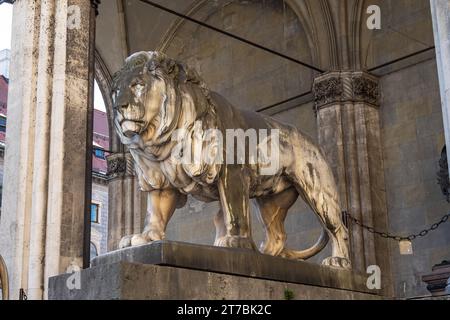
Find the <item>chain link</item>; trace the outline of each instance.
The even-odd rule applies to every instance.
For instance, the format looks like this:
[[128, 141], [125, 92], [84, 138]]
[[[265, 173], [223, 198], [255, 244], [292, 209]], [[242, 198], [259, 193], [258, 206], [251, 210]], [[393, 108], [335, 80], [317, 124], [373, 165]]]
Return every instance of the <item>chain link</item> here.
[[427, 236], [430, 232], [435, 230], [439, 228], [443, 224], [447, 222], [450, 218], [450, 213], [443, 216], [439, 222], [433, 224], [430, 228], [422, 230], [422, 231], [416, 234], [412, 234], [408, 236], [400, 236], [391, 234], [387, 232], [381, 232], [376, 230], [372, 227], [368, 226], [364, 224], [360, 221], [352, 216], [351, 214], [344, 210], [343, 214], [346, 218], [355, 224], [365, 229], [369, 232], [377, 235], [383, 238], [387, 239], [391, 239], [399, 242], [402, 241], [413, 241], [419, 238]]

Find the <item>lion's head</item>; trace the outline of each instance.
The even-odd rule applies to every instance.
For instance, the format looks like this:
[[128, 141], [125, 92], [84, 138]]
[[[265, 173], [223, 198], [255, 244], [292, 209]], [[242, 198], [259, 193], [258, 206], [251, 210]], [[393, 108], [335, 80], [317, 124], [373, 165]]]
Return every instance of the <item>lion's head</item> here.
[[114, 83], [112, 93], [113, 104], [115, 112], [115, 122], [116, 130], [125, 144], [139, 135], [145, 141], [155, 139], [161, 141], [168, 137], [177, 124], [187, 96], [197, 100], [199, 95], [208, 100], [209, 91], [204, 83], [195, 71], [191, 70], [183, 64], [167, 57], [165, 54], [157, 52], [138, 52], [126, 59], [124, 67], [114, 76]]

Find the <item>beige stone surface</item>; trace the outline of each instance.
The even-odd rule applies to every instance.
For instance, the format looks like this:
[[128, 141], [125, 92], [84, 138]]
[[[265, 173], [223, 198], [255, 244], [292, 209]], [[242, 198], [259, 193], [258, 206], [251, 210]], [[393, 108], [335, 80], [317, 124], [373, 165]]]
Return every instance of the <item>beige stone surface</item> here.
[[[85, 180], [88, 118], [91, 79], [90, 64], [93, 60], [91, 48], [91, 18], [92, 8], [89, 0], [45, 1], [21, 1], [14, 3], [13, 45], [11, 67], [12, 72], [9, 99], [10, 110], [6, 144], [4, 184], [9, 186], [5, 189], [0, 228], [0, 250], [4, 256], [11, 276], [11, 295], [14, 300], [18, 298], [20, 288], [24, 288], [30, 299], [45, 299], [47, 278], [66, 271], [69, 266], [82, 267], [85, 201]], [[67, 28], [68, 5], [76, 5], [80, 8], [81, 20], [78, 28]]]
[[288, 283], [210, 272], [162, 266], [136, 264], [122, 262], [93, 268], [81, 271], [81, 290], [69, 290], [66, 285], [66, 281], [69, 275], [63, 275], [50, 279], [50, 300], [210, 300], [285, 300], [286, 293], [291, 294], [294, 300], [380, 300], [380, 296], [346, 290], [342, 290], [316, 286]]
[[[405, 235], [418, 232], [438, 221], [450, 208], [441, 193], [436, 177], [440, 155], [445, 142], [436, 66], [436, 62], [433, 59], [385, 76], [381, 80], [383, 91], [383, 98], [381, 106], [382, 141], [385, 170], [386, 193], [389, 218], [389, 230], [394, 233]], [[430, 273], [432, 266], [449, 258], [450, 225], [444, 224], [436, 231], [413, 243], [413, 256], [400, 256], [398, 243], [391, 242], [392, 275], [395, 280], [395, 296], [400, 297], [427, 296], [426, 284], [421, 281], [421, 276]], [[401, 90], [395, 86], [402, 83]]]

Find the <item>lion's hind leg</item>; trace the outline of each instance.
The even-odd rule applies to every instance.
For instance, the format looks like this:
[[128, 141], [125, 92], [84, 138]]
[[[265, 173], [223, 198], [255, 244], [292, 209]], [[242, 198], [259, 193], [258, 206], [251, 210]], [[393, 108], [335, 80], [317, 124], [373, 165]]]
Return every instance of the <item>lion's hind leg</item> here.
[[264, 226], [266, 236], [264, 242], [260, 245], [260, 250], [262, 253], [274, 256], [283, 256], [285, 251], [285, 245], [287, 237], [286, 235], [284, 223], [289, 208], [294, 204], [298, 197], [298, 194], [294, 187], [289, 189], [279, 194], [263, 197], [257, 199], [258, 215]]
[[324, 260], [322, 264], [326, 265], [348, 269], [352, 266], [350, 266], [348, 239], [348, 232], [342, 221], [338, 191], [332, 171], [318, 150], [317, 152], [311, 152], [315, 157], [308, 159], [298, 157], [299, 160], [293, 170], [289, 174], [301, 196], [317, 215], [322, 224], [327, 231], [332, 243], [332, 256]]

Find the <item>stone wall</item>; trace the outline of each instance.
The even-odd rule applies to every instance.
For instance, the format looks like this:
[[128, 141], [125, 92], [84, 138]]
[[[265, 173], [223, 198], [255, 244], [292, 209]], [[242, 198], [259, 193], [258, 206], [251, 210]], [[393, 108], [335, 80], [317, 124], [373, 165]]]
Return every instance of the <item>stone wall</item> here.
[[[241, 108], [256, 110], [307, 91], [311, 89], [312, 75], [311, 70], [233, 39], [190, 23], [183, 23], [176, 32], [166, 37], [160, 50], [165, 52], [170, 56], [185, 62], [197, 70], [204, 79], [210, 88], [228, 98], [230, 102]], [[201, 7], [195, 14], [195, 18], [217, 27], [298, 59], [307, 63], [312, 63], [311, 51], [307, 45], [307, 37], [299, 20], [292, 10], [281, 1], [276, 0], [260, 1], [239, 1], [230, 2], [227, 6], [214, 5], [213, 1]]]
[[[450, 205], [446, 202], [437, 183], [438, 163], [444, 143], [444, 133], [435, 58], [387, 75], [381, 78], [383, 96], [382, 103], [382, 136], [385, 170], [386, 189], [390, 229], [393, 233], [405, 235], [418, 232], [438, 221], [450, 209]], [[450, 257], [450, 224], [444, 224], [436, 231], [429, 234], [426, 238], [417, 240], [413, 245], [414, 255], [405, 256], [399, 255], [399, 245], [395, 242], [391, 242], [392, 265], [396, 297], [408, 297], [427, 294], [426, 285], [421, 279], [422, 275], [430, 272], [433, 265]]]

